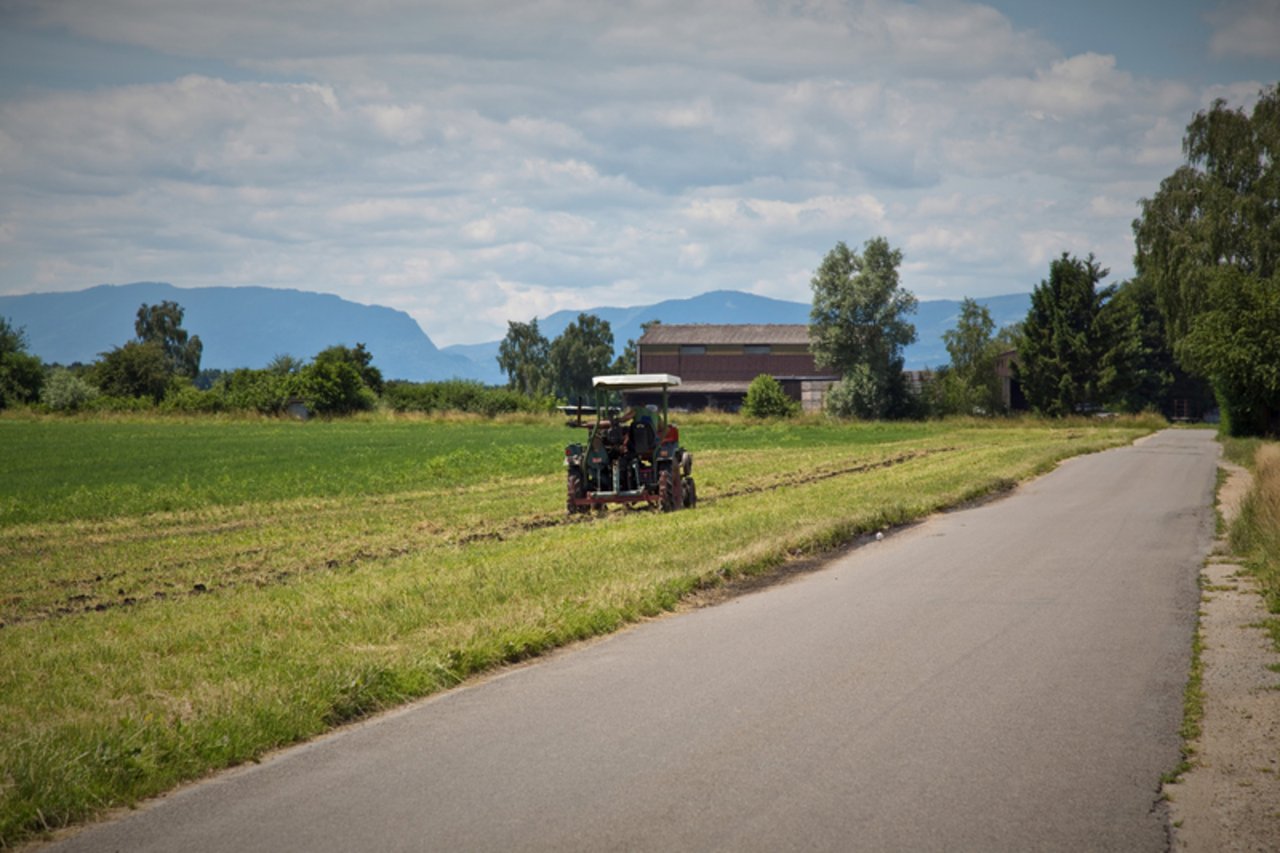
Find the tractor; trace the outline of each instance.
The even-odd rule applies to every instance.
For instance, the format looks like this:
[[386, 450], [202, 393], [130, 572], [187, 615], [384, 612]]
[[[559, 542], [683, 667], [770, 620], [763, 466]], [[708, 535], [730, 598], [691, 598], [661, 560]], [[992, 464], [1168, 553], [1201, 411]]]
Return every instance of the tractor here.
[[[668, 512], [696, 506], [696, 486], [691, 476], [693, 456], [680, 445], [678, 428], [668, 419], [668, 389], [680, 385], [680, 378], [666, 373], [593, 376], [595, 406], [566, 406], [561, 409], [574, 417], [567, 426], [587, 430], [586, 442], [569, 444], [564, 451], [567, 476], [567, 509], [570, 514], [605, 510], [608, 504], [647, 505]], [[661, 405], [635, 403], [624, 409], [620, 394], [627, 391], [634, 399], [646, 391], [660, 393]]]

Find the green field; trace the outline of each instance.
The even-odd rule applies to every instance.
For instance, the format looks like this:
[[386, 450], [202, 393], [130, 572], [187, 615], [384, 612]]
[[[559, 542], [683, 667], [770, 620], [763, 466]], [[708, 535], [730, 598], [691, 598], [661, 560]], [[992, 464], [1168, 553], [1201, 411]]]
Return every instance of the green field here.
[[674, 515], [616, 509], [601, 517], [565, 516], [562, 448], [574, 433], [557, 423], [375, 419], [301, 424], [270, 421], [5, 419], [0, 423], [0, 846], [254, 757], [373, 711], [456, 684], [469, 675], [672, 608], [691, 591], [840, 545], [865, 533], [1003, 489], [1072, 455], [1127, 443], [1151, 428], [1139, 423], [954, 422], [921, 424], [750, 423], [730, 418], [687, 418], [681, 437], [695, 455], [700, 506]]

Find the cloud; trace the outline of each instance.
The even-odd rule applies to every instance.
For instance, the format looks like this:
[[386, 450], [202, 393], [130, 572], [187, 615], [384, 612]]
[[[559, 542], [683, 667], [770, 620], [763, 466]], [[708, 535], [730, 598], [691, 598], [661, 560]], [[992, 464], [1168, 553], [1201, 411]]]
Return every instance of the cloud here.
[[6, 179], [31, 186], [52, 185], [68, 190], [122, 191], [145, 179], [169, 179], [228, 184], [307, 178], [331, 166], [350, 124], [330, 87], [314, 84], [240, 84], [190, 75], [166, 84], [120, 87], [103, 91], [59, 93], [0, 105], [0, 119], [9, 137], [0, 155]]
[[843, 2], [839, 0], [730, 0], [693, 4], [677, 0], [583, 5], [572, 0], [483, 0], [436, 0], [428, 5], [406, 0], [374, 0], [354, 6], [342, 0], [280, 0], [267, 4], [246, 0], [225, 0], [213, 6], [200, 0], [118, 0], [90, 5], [76, 0], [44, 0], [25, 4], [25, 16], [37, 25], [66, 28], [83, 37], [181, 55], [230, 59], [234, 61], [440, 53], [483, 59], [578, 59], [594, 66], [602, 58], [725, 68], [752, 76], [807, 76], [806, 68], [846, 69], [872, 63], [971, 75], [1031, 65], [1046, 47], [1043, 40], [1016, 29], [991, 7], [962, 3]]
[[[1120, 272], [1130, 261], [1132, 205], [1181, 162], [1181, 129], [1219, 91], [1237, 97], [1243, 86], [1204, 87], [1134, 75], [1120, 58], [1096, 51], [1071, 55], [981, 3], [880, 0], [730, 0], [695, 4], [665, 0], [586, 5], [568, 0], [303, 2], [160, 0], [43, 0], [9, 5], [10, 26], [202, 63], [219, 62], [236, 74], [188, 73], [139, 85], [29, 89], [0, 101], [0, 292], [79, 288], [104, 281], [169, 280], [177, 284], [259, 284], [319, 290], [408, 309], [439, 343], [499, 338], [508, 320], [600, 304], [640, 304], [724, 287], [807, 300], [812, 271], [838, 239], [855, 245], [882, 234], [907, 253], [903, 282], [923, 296], [985, 295], [1031, 288], [1060, 251], [1093, 252]], [[1222, 13], [1216, 31], [1227, 34], [1241, 16]]]
[[1213, 27], [1209, 45], [1211, 55], [1221, 58], [1238, 57], [1261, 59], [1280, 59], [1280, 0], [1228, 0], [1206, 16]]

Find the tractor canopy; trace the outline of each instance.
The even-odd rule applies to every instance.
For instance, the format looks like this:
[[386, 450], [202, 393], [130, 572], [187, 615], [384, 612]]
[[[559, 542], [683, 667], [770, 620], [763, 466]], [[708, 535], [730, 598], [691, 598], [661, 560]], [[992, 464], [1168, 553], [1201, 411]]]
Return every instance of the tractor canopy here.
[[592, 381], [594, 389], [615, 390], [621, 391], [658, 388], [665, 389], [681, 385], [681, 377], [668, 374], [621, 374], [619, 375], [606, 375], [594, 376]]
[[661, 434], [666, 429], [669, 414], [667, 392], [669, 388], [678, 386], [682, 383], [679, 375], [663, 374], [622, 374], [593, 376], [592, 382], [597, 398], [597, 408], [607, 413], [604, 417], [612, 416], [610, 405], [615, 394], [653, 390], [661, 391], [661, 406], [658, 415], [660, 420], [652, 425]]

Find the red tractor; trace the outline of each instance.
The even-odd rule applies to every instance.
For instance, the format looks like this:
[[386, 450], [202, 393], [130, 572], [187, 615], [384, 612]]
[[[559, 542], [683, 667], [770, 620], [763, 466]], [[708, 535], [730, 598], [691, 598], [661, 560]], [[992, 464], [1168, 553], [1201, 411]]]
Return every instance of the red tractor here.
[[[693, 456], [680, 445], [678, 429], [668, 420], [668, 389], [680, 385], [680, 378], [666, 373], [594, 376], [595, 406], [565, 406], [565, 411], [576, 416], [568, 425], [588, 430], [587, 442], [567, 445], [565, 452], [567, 475], [567, 509], [570, 514], [605, 508], [607, 504], [647, 504], [668, 512], [696, 506], [696, 487], [691, 475]], [[624, 408], [621, 395], [625, 390], [632, 399], [631, 405]], [[645, 396], [659, 398], [661, 403], [640, 404]], [[583, 415], [593, 415], [592, 419], [584, 420]]]

